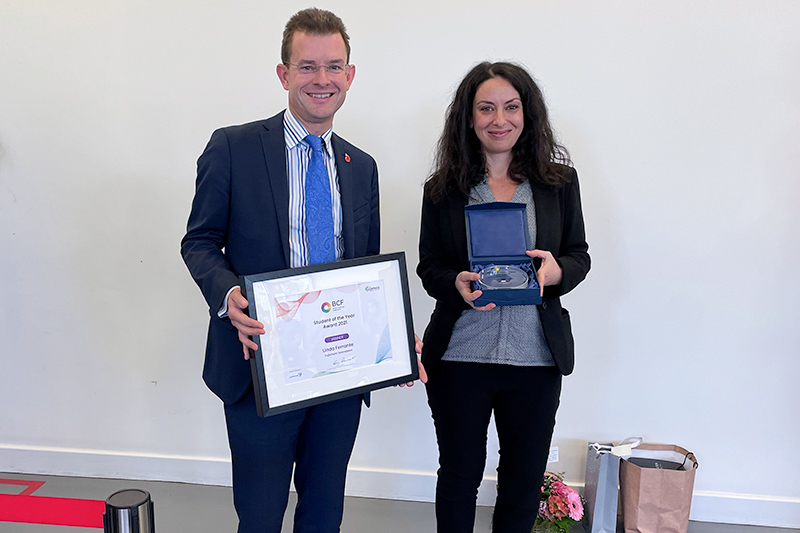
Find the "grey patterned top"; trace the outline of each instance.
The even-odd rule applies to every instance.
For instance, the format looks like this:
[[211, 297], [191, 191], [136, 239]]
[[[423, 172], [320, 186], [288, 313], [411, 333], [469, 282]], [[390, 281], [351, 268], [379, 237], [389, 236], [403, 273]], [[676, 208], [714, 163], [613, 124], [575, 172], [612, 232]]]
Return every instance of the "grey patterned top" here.
[[[535, 305], [516, 305], [514, 306], [499, 306], [490, 311], [479, 311], [471, 309], [464, 311], [456, 323], [447, 349], [442, 359], [448, 361], [489, 363], [519, 366], [554, 366], [555, 364], [545, 339], [538, 310]], [[535, 249], [536, 235], [536, 221], [534, 200], [529, 183], [525, 181], [516, 188], [510, 202], [526, 204], [529, 241]], [[485, 179], [470, 191], [469, 205], [493, 202], [496, 200]]]

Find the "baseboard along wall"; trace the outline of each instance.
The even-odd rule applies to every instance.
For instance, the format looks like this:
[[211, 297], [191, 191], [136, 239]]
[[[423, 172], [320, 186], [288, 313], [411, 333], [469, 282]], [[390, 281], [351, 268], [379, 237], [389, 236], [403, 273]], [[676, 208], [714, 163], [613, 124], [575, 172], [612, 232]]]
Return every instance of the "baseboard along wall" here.
[[[191, 483], [224, 486], [231, 486], [230, 460], [226, 457], [212, 457], [144, 454], [47, 447], [0, 445], [0, 472]], [[800, 528], [800, 498], [775, 496], [704, 491], [695, 491], [693, 495], [691, 519], [696, 521], [792, 528]], [[350, 466], [345, 493], [350, 496], [429, 502], [434, 500], [436, 472], [364, 468]], [[496, 495], [496, 478], [485, 477], [479, 490], [478, 505], [492, 506]], [[581, 484], [573, 484], [579, 490], [583, 490]]]

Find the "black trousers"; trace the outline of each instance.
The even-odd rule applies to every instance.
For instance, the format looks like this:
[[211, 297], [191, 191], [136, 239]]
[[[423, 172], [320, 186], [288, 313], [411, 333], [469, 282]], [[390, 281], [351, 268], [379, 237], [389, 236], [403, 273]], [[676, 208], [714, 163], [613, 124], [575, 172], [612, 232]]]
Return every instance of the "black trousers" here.
[[439, 450], [439, 466], [436, 493], [437, 533], [473, 533], [478, 489], [483, 477], [487, 453], [487, 434], [490, 417], [494, 413], [499, 443], [498, 490], [493, 521], [493, 533], [529, 533], [535, 520], [541, 495], [541, 486], [550, 446], [561, 389], [561, 375], [555, 367], [531, 367], [442, 361], [440, 371], [430, 378], [426, 388], [435, 426]]

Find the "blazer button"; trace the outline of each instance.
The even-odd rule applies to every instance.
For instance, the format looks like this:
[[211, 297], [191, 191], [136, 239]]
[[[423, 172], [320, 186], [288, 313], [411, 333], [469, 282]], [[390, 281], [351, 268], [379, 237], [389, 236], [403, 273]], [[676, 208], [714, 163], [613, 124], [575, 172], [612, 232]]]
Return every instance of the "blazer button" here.
[[543, 301], [541, 305], [542, 308], [545, 309], [547, 308], [547, 302], [545, 301]]

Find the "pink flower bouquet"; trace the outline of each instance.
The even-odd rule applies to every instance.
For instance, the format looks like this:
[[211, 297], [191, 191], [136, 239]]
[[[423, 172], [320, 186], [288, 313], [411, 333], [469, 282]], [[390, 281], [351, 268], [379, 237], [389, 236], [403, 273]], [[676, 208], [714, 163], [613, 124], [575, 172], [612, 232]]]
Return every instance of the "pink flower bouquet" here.
[[584, 510], [582, 499], [576, 491], [563, 482], [563, 474], [557, 474], [546, 471], [543, 485], [541, 489], [542, 495], [539, 510], [533, 530], [535, 532], [569, 533], [571, 526], [582, 519]]

